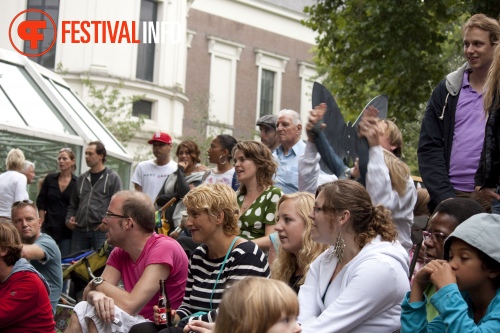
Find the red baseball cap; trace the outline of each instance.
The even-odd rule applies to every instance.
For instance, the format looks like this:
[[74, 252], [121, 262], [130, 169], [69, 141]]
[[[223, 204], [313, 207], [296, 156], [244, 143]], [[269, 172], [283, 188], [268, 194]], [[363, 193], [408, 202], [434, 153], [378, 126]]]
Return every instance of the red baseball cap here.
[[168, 144], [170, 144], [172, 143], [172, 139], [167, 133], [161, 132], [156, 132], [153, 136], [151, 140], [148, 141], [148, 144], [153, 144], [156, 140], [156, 142], [160, 142]]

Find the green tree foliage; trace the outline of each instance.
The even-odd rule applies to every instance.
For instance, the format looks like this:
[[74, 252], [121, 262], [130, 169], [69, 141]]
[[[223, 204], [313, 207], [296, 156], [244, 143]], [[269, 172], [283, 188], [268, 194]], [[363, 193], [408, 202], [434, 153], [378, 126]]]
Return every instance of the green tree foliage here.
[[[209, 92], [208, 94], [196, 95], [190, 100], [190, 106], [192, 109], [192, 126], [195, 130], [196, 134], [189, 136], [183, 136], [178, 139], [181, 140], [193, 140], [198, 146], [201, 153], [200, 157], [201, 163], [208, 166], [211, 163], [209, 163], [207, 151], [213, 138], [220, 134], [224, 134], [225, 124], [216, 120], [214, 115], [209, 110], [211, 96]], [[173, 153], [177, 148], [177, 144], [174, 143], [172, 150]]]
[[389, 117], [394, 117], [396, 122], [403, 132], [406, 149], [405, 159], [413, 171], [417, 171], [416, 146], [418, 140], [419, 126], [418, 122], [433, 88], [450, 70], [455, 68], [464, 61], [461, 57], [461, 32], [460, 27], [471, 14], [481, 12], [496, 18], [500, 12], [500, 1], [476, 1], [454, 0], [429, 1], [425, 0], [397, 0], [391, 1], [369, 0], [319, 0], [313, 5], [304, 9], [309, 18], [302, 23], [318, 32], [316, 55], [316, 63], [319, 74], [325, 77], [323, 83], [334, 95], [346, 119], [354, 120], [368, 101], [379, 94], [387, 94], [389, 98]]
[[87, 105], [98, 118], [119, 141], [125, 146], [136, 134], [141, 128], [145, 121], [143, 115], [136, 117], [132, 117], [132, 109], [133, 103], [144, 97], [139, 95], [129, 96], [123, 96], [121, 92], [122, 84], [117, 87], [111, 87], [106, 85], [102, 88], [98, 88], [88, 77], [83, 80], [83, 84], [88, 88], [88, 94], [92, 101]]

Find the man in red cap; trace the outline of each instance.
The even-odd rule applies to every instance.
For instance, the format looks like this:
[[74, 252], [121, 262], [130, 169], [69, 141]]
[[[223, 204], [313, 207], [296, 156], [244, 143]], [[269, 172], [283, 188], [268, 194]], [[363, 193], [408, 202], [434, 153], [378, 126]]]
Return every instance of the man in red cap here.
[[147, 193], [153, 202], [154, 202], [167, 176], [177, 170], [177, 163], [170, 159], [170, 153], [172, 146], [172, 138], [167, 133], [161, 132], [156, 132], [148, 143], [153, 146], [153, 153], [156, 159], [140, 162], [135, 169], [132, 179], [136, 191]]

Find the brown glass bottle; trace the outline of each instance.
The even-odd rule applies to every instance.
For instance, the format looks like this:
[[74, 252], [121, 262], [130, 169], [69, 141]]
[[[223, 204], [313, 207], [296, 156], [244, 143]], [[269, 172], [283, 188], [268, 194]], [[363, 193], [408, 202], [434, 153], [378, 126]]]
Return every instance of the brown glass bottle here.
[[172, 325], [171, 307], [167, 292], [166, 291], [165, 280], [161, 280], [159, 281], [160, 287], [160, 294], [159, 298], [158, 305], [160, 316], [159, 321], [159, 325], [165, 327], [171, 327]]

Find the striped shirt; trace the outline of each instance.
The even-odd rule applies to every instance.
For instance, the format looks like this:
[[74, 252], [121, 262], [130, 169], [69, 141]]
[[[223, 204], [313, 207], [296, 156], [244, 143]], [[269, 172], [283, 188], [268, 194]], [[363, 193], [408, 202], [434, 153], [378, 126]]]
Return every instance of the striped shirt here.
[[248, 276], [257, 276], [270, 278], [270, 270], [266, 256], [255, 243], [249, 241], [241, 243], [234, 248], [228, 257], [225, 265], [214, 290], [213, 290], [220, 270], [224, 261], [224, 257], [213, 259], [209, 259], [207, 254], [208, 250], [206, 245], [199, 246], [194, 252], [190, 260], [185, 294], [183, 302], [176, 312], [181, 319], [198, 312], [208, 312], [195, 318], [207, 322], [215, 322], [216, 310], [220, 303], [224, 290], [233, 283]]

